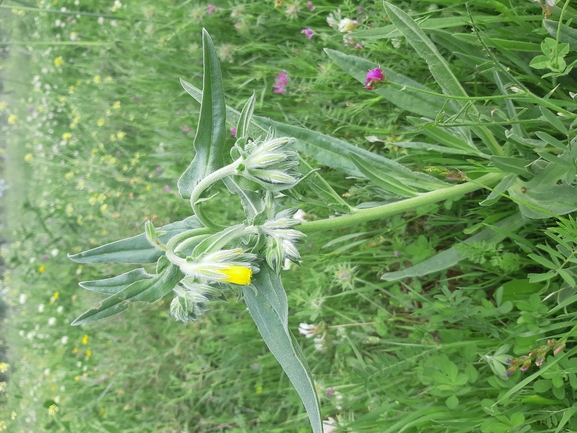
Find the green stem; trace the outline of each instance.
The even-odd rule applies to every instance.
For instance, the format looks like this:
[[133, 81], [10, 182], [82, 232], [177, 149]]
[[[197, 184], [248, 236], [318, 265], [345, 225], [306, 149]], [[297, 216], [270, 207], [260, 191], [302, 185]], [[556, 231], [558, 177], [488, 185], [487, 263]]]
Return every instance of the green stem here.
[[306, 222], [298, 226], [299, 230], [304, 233], [311, 233], [351, 226], [409, 211], [424, 206], [441, 201], [458, 197], [463, 195], [498, 183], [505, 175], [504, 173], [489, 173], [473, 181], [434, 191], [422, 194], [416, 197], [411, 198], [373, 208], [357, 210], [352, 214], [318, 221]]
[[197, 216], [204, 226], [211, 228], [215, 228], [214, 224], [206, 219], [198, 207], [197, 203], [203, 192], [216, 182], [227, 177], [235, 174], [241, 162], [240, 159], [230, 164], [219, 169], [209, 175], [203, 179], [197, 184], [192, 192], [190, 199], [192, 209], [195, 215]]

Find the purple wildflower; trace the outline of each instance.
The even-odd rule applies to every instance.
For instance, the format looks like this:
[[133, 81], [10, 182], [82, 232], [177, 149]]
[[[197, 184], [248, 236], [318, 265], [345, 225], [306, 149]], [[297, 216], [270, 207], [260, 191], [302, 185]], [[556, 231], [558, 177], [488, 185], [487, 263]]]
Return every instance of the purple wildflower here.
[[184, 132], [188, 132], [190, 131], [190, 127], [188, 125], [184, 125], [182, 128], [183, 133]]
[[277, 75], [274, 85], [273, 84], [274, 93], [281, 94], [286, 92], [286, 87], [288, 83], [288, 76], [286, 71], [283, 71]]
[[384, 82], [385, 78], [382, 72], [382, 68], [376, 68], [369, 71], [366, 75], [365, 88], [368, 90], [373, 90], [378, 87]]
[[315, 10], [315, 6], [313, 5], [312, 1], [307, 1], [306, 6], [307, 4], [307, 8], [308, 6], [311, 12]]
[[237, 128], [233, 126], [233, 127], [230, 128], [230, 134], [235, 137], [236, 137], [237, 132]]
[[171, 188], [167, 185], [164, 186], [164, 191], [166, 192], [170, 192], [171, 190]]
[[217, 11], [218, 9], [215, 5], [209, 4], [207, 6], [207, 14], [210, 15]]
[[309, 28], [301, 30], [303, 31], [300, 32], [306, 35], [306, 36], [309, 40], [312, 39], [315, 34], [313, 30]]

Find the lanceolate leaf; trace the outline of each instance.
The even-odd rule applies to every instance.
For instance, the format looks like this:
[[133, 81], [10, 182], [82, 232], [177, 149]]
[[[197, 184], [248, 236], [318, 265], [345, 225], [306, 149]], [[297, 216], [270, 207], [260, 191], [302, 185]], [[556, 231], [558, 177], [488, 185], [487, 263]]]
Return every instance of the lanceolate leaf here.
[[[394, 161], [352, 145], [344, 141], [310, 130], [278, 122], [262, 117], [254, 116], [249, 133], [255, 136], [265, 134], [268, 129], [273, 126], [277, 136], [290, 136], [296, 138], [295, 148], [306, 155], [322, 164], [350, 175], [363, 178], [362, 174], [349, 159], [349, 154], [353, 153], [374, 165], [375, 167], [403, 174], [405, 179], [411, 179], [408, 184], [431, 191], [447, 184], [426, 174], [414, 172]], [[195, 99], [199, 102], [202, 98], [201, 92], [195, 87], [189, 83], [183, 83], [185, 90]], [[227, 106], [227, 113], [229, 120], [234, 123], [240, 118], [240, 112]]]
[[[390, 281], [394, 281], [406, 278], [422, 276], [449, 268], [455, 265], [465, 257], [458, 252], [456, 248], [452, 247], [416, 265], [400, 271], [386, 273], [380, 279]], [[465, 240], [464, 243], [470, 243], [482, 241], [487, 241], [493, 243], [498, 243], [506, 237], [500, 231], [496, 232], [490, 228], [486, 228], [479, 233]], [[496, 223], [495, 226], [506, 231], [514, 232], [521, 227], [524, 223], [523, 219], [520, 213], [516, 213]]]
[[[144, 234], [132, 237], [117, 241], [89, 250], [73, 255], [69, 255], [70, 260], [80, 263], [93, 263], [110, 262], [136, 264], [155, 263], [164, 253], [150, 244]], [[169, 224], [157, 230], [167, 232], [157, 238], [164, 243], [174, 236], [184, 231], [203, 227], [195, 216], [189, 217], [184, 220]]]
[[[129, 303], [134, 302], [144, 302], [151, 303], [160, 299], [170, 292], [183, 277], [184, 275], [177, 266], [170, 263], [158, 274], [151, 278], [134, 282], [122, 290], [102, 301], [100, 305], [95, 309], [91, 309], [80, 316], [71, 324], [75, 326], [98, 320], [120, 313], [128, 308]], [[168, 260], [164, 257], [159, 260]]]
[[268, 347], [286, 373], [302, 400], [310, 420], [314, 433], [322, 433], [323, 430], [319, 404], [316, 394], [315, 387], [310, 371], [302, 353], [288, 329], [288, 307], [286, 295], [280, 277], [268, 266], [264, 265], [253, 280], [256, 291], [252, 288], [247, 286], [243, 291], [245, 300], [251, 315]]
[[149, 274], [141, 267], [115, 277], [99, 280], [79, 282], [79, 284], [82, 288], [93, 291], [108, 294], [114, 294], [122, 290], [134, 282], [152, 278], [153, 276]]
[[[198, 127], [194, 142], [194, 149], [196, 153], [191, 163], [179, 179], [178, 186], [180, 194], [185, 198], [190, 197], [192, 190], [201, 180], [224, 165], [225, 157], [229, 150], [226, 144], [226, 108], [220, 67], [218, 57], [212, 41], [207, 31], [203, 29], [203, 89], [200, 115]], [[186, 83], [182, 82], [183, 88]]]
[[418, 192], [414, 189], [405, 185], [402, 181], [398, 180], [393, 176], [388, 175], [385, 171], [375, 169], [371, 164], [363, 160], [352, 154], [349, 156], [353, 162], [361, 172], [377, 186], [390, 193], [403, 197], [414, 197], [418, 195]]
[[[429, 117], [435, 117], [445, 106], [446, 99], [431, 95], [416, 92], [409, 90], [400, 90], [395, 87], [384, 85], [372, 91], [373, 92], [383, 97], [400, 108], [419, 115]], [[366, 73], [370, 70], [378, 67], [378, 65], [367, 60], [358, 57], [347, 55], [335, 50], [325, 49], [325, 51], [332, 61], [360, 82], [364, 84], [366, 77]], [[395, 83], [400, 85], [404, 85], [428, 91], [432, 90], [409, 78], [388, 68], [381, 67], [387, 82]]]

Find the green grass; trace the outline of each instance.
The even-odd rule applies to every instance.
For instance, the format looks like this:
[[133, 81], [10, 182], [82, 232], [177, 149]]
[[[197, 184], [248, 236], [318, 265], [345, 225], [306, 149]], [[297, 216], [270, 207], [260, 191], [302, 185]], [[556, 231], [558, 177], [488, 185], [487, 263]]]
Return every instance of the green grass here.
[[[66, 256], [118, 239], [142, 233], [147, 219], [158, 227], [190, 216], [190, 203], [179, 197], [175, 182], [191, 160], [199, 108], [180, 86], [179, 77], [201, 88], [202, 63], [201, 27], [208, 29], [219, 52], [228, 104], [239, 110], [254, 92], [256, 114], [337, 137], [443, 180], [458, 169], [473, 178], [486, 172], [483, 158], [439, 154], [395, 145], [410, 141], [438, 143], [406, 119], [411, 114], [394, 106], [333, 64], [323, 51], [324, 47], [371, 60], [440, 91], [426, 65], [403, 38], [344, 41], [341, 33], [327, 25], [326, 17], [340, 9], [343, 16], [357, 19], [359, 31], [390, 26], [381, 2], [314, 1], [315, 11], [302, 2], [214, 2], [218, 10], [211, 15], [195, 2], [127, 2], [113, 11], [111, 2], [40, 2], [41, 11], [23, 8], [21, 3], [2, 4], [3, 35], [10, 41], [10, 57], [1, 59], [5, 106], [0, 113], [5, 140], [3, 170], [10, 187], [4, 200], [3, 257], [8, 268], [3, 275], [2, 299], [9, 307], [1, 338], [10, 350], [0, 360], [9, 364], [0, 393], [0, 431], [210, 432], [307, 432], [311, 430], [299, 397], [262, 340], [238, 292], [228, 292], [226, 301], [212, 301], [199, 320], [186, 326], [172, 319], [167, 298], [152, 305], [139, 305], [96, 324], [68, 326], [78, 315], [101, 302], [102, 296], [80, 289], [78, 282], [111, 276], [131, 269], [122, 265], [77, 265]], [[548, 272], [536, 255], [555, 261], [542, 245], [552, 245], [553, 251], [577, 251], [577, 235], [569, 229], [556, 239], [545, 234], [557, 220], [534, 220], [495, 245], [479, 243], [459, 247], [465, 259], [458, 266], [422, 277], [387, 283], [381, 276], [422, 262], [517, 210], [517, 204], [505, 197], [492, 207], [477, 206], [488, 194], [480, 191], [459, 199], [343, 229], [309, 234], [299, 246], [303, 262], [282, 273], [290, 307], [289, 327], [303, 348], [314, 377], [324, 418], [336, 418], [343, 432], [569, 432], [577, 429], [573, 415], [577, 385], [573, 334], [575, 291], [559, 268], [574, 276], [571, 259], [553, 267], [550, 282], [530, 283], [526, 275]], [[469, 7], [473, 16], [501, 14], [512, 21], [481, 27], [485, 38], [539, 44], [547, 34], [541, 26], [539, 5], [531, 2], [477, 2]], [[432, 35], [459, 81], [471, 95], [499, 94], [479, 44], [438, 33]], [[519, 80], [541, 97], [558, 84], [563, 91], [552, 98], [573, 111], [568, 92], [577, 92], [575, 71], [557, 78], [540, 78], [546, 71], [527, 66], [536, 53], [496, 47], [492, 53]], [[321, 176], [352, 205], [389, 200], [390, 196], [365, 179], [353, 179], [323, 166]], [[533, 104], [515, 101], [517, 108], [527, 107], [525, 138], [535, 139], [542, 130], [566, 143], [575, 141], [574, 127], [564, 118], [567, 134], [545, 121]], [[465, 2], [405, 2], [394, 2], [414, 18], [466, 16]], [[300, 187], [284, 204], [304, 209], [309, 220], [325, 218], [334, 213], [312, 192]], [[544, 365], [505, 377], [506, 358], [517, 359], [548, 347]], [[238, 204], [223, 191], [208, 213], [223, 224], [239, 220]], [[490, 127], [509, 154], [531, 163], [535, 152], [526, 144], [509, 141], [503, 129]], [[480, 109], [484, 123], [506, 119], [507, 106], [488, 103]], [[273, 93], [275, 76], [285, 69], [290, 77], [286, 94]], [[547, 340], [567, 338], [566, 348], [554, 357]], [[316, 335], [309, 339], [299, 334], [299, 323], [316, 324]], [[307, 27], [317, 33], [310, 41], [301, 31]], [[471, 28], [463, 26], [448, 31], [467, 34]], [[62, 7], [79, 12], [78, 16], [58, 12]], [[565, 21], [577, 13], [569, 6]], [[551, 16], [558, 21], [560, 7]]]

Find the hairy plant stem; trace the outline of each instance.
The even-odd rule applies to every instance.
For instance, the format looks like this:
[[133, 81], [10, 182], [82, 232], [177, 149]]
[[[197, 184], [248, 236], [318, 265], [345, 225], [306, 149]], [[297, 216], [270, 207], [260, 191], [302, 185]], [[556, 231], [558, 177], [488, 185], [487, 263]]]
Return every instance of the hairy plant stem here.
[[434, 191], [422, 194], [416, 197], [411, 198], [373, 208], [357, 210], [354, 213], [334, 218], [308, 222], [303, 223], [296, 228], [304, 233], [310, 233], [352, 226], [365, 222], [374, 220], [413, 210], [419, 207], [445, 200], [459, 197], [463, 195], [486, 187], [496, 185], [505, 175], [505, 173], [489, 173], [473, 181]]

